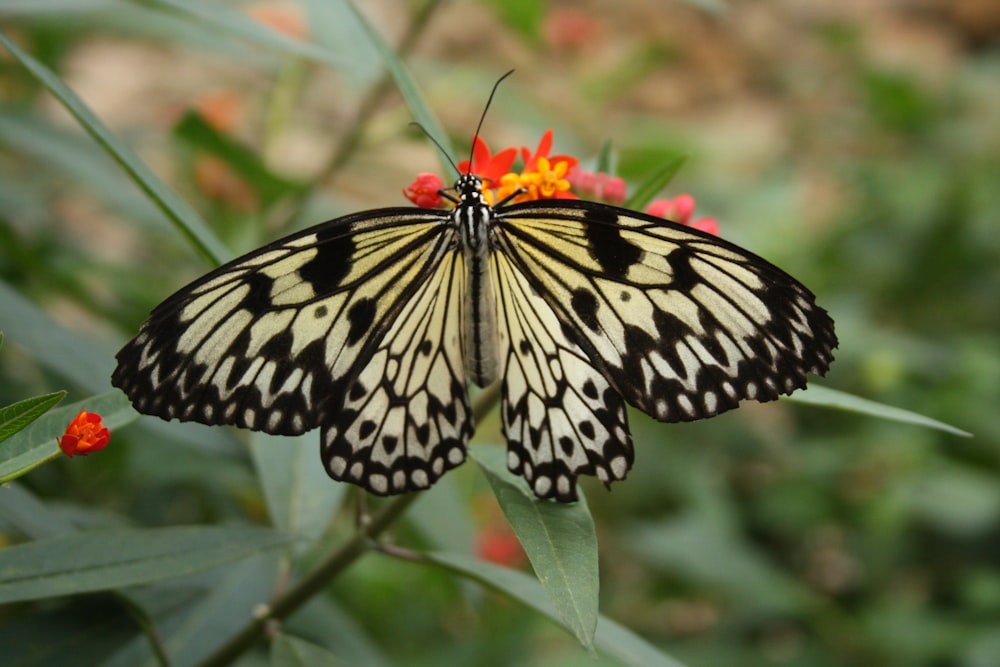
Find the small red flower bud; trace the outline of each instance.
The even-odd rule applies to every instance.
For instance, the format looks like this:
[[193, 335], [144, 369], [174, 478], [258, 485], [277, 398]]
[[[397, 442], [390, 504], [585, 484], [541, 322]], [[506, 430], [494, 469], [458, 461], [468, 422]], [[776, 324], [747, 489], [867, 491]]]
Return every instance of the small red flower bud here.
[[625, 201], [626, 195], [626, 182], [620, 177], [610, 177], [605, 180], [602, 185], [601, 199], [611, 204], [620, 205]]
[[673, 209], [671, 215], [667, 216], [671, 219], [682, 224], [688, 224], [689, 221], [695, 209], [695, 200], [691, 195], [685, 194], [680, 194], [673, 199]]
[[106, 447], [110, 439], [109, 430], [103, 426], [102, 417], [96, 413], [90, 413], [83, 409], [68, 425], [64, 434], [58, 439], [58, 443], [63, 452], [68, 456], [80, 455], [85, 456], [101, 450]]
[[673, 204], [672, 200], [666, 199], [658, 199], [649, 203], [644, 211], [651, 216], [663, 218], [668, 218], [673, 209]]
[[409, 187], [402, 191], [405, 197], [421, 208], [436, 208], [441, 205], [442, 199], [440, 192], [444, 186], [442, 180], [434, 173], [419, 173], [416, 178]]
[[711, 217], [704, 217], [693, 221], [688, 225], [691, 227], [715, 236], [719, 236], [719, 226], [717, 220]]

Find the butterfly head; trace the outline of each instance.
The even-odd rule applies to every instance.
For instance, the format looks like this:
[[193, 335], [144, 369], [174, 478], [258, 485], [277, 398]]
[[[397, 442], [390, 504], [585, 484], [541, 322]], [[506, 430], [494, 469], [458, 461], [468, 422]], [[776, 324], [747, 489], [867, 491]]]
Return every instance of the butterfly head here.
[[482, 190], [482, 179], [477, 175], [470, 173], [466, 173], [459, 176], [458, 180], [455, 182], [454, 189], [458, 196], [458, 204], [473, 205], [488, 205]]

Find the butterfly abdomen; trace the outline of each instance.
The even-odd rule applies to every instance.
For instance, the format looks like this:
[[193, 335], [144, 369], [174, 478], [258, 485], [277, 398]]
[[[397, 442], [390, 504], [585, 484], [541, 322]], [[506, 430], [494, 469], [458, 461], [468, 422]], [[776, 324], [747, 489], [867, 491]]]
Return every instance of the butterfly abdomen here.
[[493, 211], [482, 198], [478, 177], [463, 177], [458, 182], [460, 202], [453, 212], [453, 221], [459, 228], [467, 280], [464, 299], [463, 324], [464, 341], [463, 348], [467, 376], [480, 387], [486, 387], [496, 379], [498, 370], [496, 301], [489, 266], [490, 253], [489, 230]]

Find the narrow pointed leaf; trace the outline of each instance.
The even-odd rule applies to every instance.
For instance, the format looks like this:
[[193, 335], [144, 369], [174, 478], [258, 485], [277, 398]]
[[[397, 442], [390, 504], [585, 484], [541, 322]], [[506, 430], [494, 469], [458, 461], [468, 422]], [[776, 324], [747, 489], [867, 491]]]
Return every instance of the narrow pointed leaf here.
[[593, 520], [584, 501], [567, 504], [538, 499], [520, 477], [515, 477], [506, 470], [504, 448], [483, 445], [471, 448], [471, 452], [486, 474], [500, 505], [523, 547], [539, 580], [566, 624], [586, 648], [592, 648], [598, 613], [598, 595], [599, 583], [596, 533]]
[[346, 664], [327, 649], [311, 642], [286, 634], [282, 634], [272, 643], [270, 659], [270, 667], [341, 667]]
[[808, 389], [794, 393], [785, 399], [813, 405], [841, 409], [895, 421], [939, 430], [962, 437], [974, 437], [970, 433], [934, 419], [900, 408], [890, 406], [853, 395], [849, 393], [813, 384], [810, 384]]
[[322, 537], [347, 488], [347, 484], [339, 484], [330, 479], [320, 462], [314, 433], [293, 437], [271, 436], [261, 433], [254, 433], [250, 441], [250, 452], [259, 477], [273, 525], [297, 538], [296, 546], [307, 549]]
[[289, 536], [278, 531], [254, 527], [205, 527], [196, 526], [150, 529], [130, 529], [69, 534], [0, 549], [0, 603], [107, 590], [184, 576], [243, 559], [286, 544]]
[[663, 166], [652, 174], [648, 179], [638, 186], [630, 197], [626, 201], [624, 207], [635, 210], [641, 210], [647, 206], [659, 192], [663, 190], [670, 182], [683, 165], [687, 158], [685, 155], [679, 155], [667, 161]]
[[[29, 398], [0, 409], [0, 443], [23, 429], [50, 409], [66, 396], [65, 390]], [[0, 458], [4, 449], [0, 446]]]
[[130, 146], [113, 134], [83, 101], [53, 72], [26, 52], [21, 49], [0, 32], [0, 43], [57, 98], [88, 134], [96, 140], [203, 256], [216, 266], [232, 255], [213, 234], [190, 206], [160, 180]]
[[[454, 151], [444, 131], [431, 111], [419, 87], [408, 70], [382, 36], [350, 0], [343, 0], [355, 16], [360, 26], [380, 55], [414, 118], [428, 134], [437, 140], [447, 155], [454, 156]], [[451, 173], [451, 166], [443, 156], [441, 162], [444, 173]]]
[[[527, 574], [482, 561], [463, 554], [433, 552], [426, 555], [427, 559], [434, 563], [478, 582], [518, 601], [544, 615], [573, 632], [572, 628], [567, 626], [538, 582]], [[602, 653], [635, 667], [684, 667], [681, 663], [662, 653], [655, 647], [628, 629], [608, 618], [600, 615], [594, 639], [594, 646]]]

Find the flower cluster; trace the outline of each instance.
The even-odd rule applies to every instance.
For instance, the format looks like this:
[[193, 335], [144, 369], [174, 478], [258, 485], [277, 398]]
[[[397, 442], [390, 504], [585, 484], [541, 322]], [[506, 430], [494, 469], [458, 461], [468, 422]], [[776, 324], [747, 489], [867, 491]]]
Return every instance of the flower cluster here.
[[58, 439], [58, 443], [64, 454], [71, 457], [75, 455], [85, 456], [104, 449], [110, 440], [110, 433], [108, 428], [104, 427], [101, 415], [83, 410], [70, 422], [62, 436]]
[[[580, 168], [578, 159], [570, 155], [552, 154], [553, 133], [551, 128], [544, 133], [534, 152], [526, 147], [516, 148], [512, 147], [493, 153], [484, 140], [477, 136], [474, 140], [471, 160], [464, 160], [456, 165], [460, 173], [471, 173], [481, 177], [484, 197], [491, 206], [500, 203], [517, 203], [542, 199], [577, 199], [581, 196], [615, 205], [622, 205], [626, 198], [626, 183], [622, 178], [604, 173], [596, 173]], [[693, 196], [681, 194], [672, 200], [664, 199], [654, 201], [645, 209], [648, 214], [668, 219], [718, 236], [718, 223], [712, 218], [692, 219], [695, 206]], [[441, 195], [446, 189], [444, 182], [437, 174], [420, 172], [409, 186], [403, 189], [404, 196], [420, 208], [440, 208], [454, 205], [452, 201]], [[521, 161], [520, 170], [513, 169], [519, 156]]]

